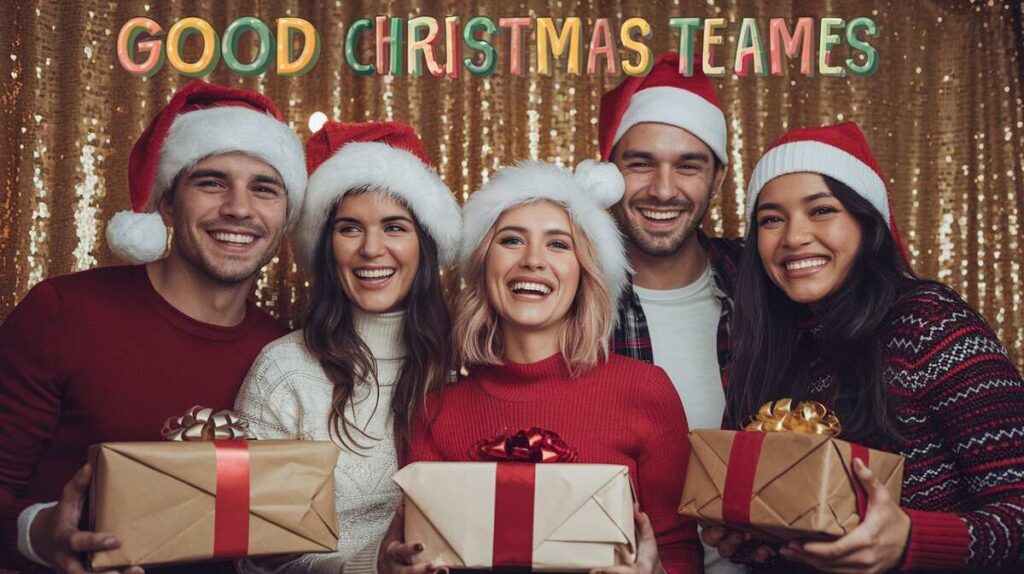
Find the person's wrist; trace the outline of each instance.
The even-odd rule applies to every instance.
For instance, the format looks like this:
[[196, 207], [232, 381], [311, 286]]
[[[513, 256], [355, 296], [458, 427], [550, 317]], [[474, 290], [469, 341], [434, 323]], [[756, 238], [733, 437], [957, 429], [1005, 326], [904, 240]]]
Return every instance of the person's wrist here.
[[37, 513], [29, 528], [29, 534], [31, 542], [32, 551], [41, 559], [49, 565], [53, 563], [54, 549], [54, 532], [56, 521], [56, 513], [57, 507], [55, 506], [41, 510]]

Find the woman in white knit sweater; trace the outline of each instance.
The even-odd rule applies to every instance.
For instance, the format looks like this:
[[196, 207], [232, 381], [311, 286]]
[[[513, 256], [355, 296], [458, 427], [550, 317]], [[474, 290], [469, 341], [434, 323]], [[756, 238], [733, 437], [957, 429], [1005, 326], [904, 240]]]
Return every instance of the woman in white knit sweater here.
[[335, 472], [335, 503], [340, 524], [337, 552], [241, 561], [237, 564], [243, 572], [375, 572], [379, 544], [402, 496], [391, 479], [407, 443], [410, 417], [427, 392], [445, 383], [451, 368], [450, 319], [439, 271], [455, 259], [460, 231], [460, 214], [453, 195], [429, 166], [418, 137], [410, 127], [394, 122], [344, 124], [329, 122], [307, 144], [307, 163], [312, 171], [295, 237], [296, 253], [313, 272], [312, 297], [304, 328], [268, 344], [254, 363], [237, 398], [235, 409], [248, 420], [252, 431], [260, 439], [332, 440], [342, 448]]

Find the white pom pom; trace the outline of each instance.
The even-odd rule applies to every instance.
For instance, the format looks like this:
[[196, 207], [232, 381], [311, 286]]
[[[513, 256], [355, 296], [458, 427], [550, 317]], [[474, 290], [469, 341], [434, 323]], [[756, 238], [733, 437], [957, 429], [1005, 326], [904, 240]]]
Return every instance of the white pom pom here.
[[135, 264], [142, 264], [157, 260], [163, 255], [166, 249], [167, 237], [167, 230], [160, 215], [156, 213], [135, 213], [131, 211], [121, 211], [114, 215], [106, 226], [106, 237], [109, 248], [119, 258], [127, 262]]
[[618, 202], [623, 196], [625, 189], [624, 180], [619, 170], [614, 164], [606, 162], [599, 162], [588, 158], [576, 166], [574, 181], [596, 199], [603, 207], [608, 208]]

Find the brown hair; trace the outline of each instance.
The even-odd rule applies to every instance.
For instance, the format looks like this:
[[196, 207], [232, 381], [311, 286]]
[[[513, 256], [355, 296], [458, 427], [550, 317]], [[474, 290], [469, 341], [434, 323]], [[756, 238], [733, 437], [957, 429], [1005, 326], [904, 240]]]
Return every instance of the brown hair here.
[[[599, 267], [593, 242], [570, 216], [570, 227], [575, 253], [581, 269], [580, 283], [566, 321], [559, 335], [559, 348], [574, 376], [591, 368], [600, 360], [607, 359], [615, 311], [605, 278]], [[456, 353], [459, 364], [482, 364], [495, 365], [503, 363], [504, 347], [497, 313], [487, 298], [486, 283], [486, 259], [495, 234], [496, 225], [492, 225], [466, 262], [462, 275], [466, 284], [456, 298], [453, 337], [457, 347]], [[564, 204], [546, 199], [533, 200], [546, 201], [564, 209]]]

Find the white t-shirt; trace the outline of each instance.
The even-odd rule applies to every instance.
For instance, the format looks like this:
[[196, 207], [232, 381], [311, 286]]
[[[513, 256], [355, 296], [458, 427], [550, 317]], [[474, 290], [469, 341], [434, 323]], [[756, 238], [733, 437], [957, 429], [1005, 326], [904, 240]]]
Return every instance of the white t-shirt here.
[[[681, 288], [666, 290], [655, 290], [634, 286], [645, 315], [651, 340], [654, 363], [665, 370], [680, 395], [690, 429], [720, 428], [725, 406], [725, 397], [717, 357], [717, 334], [721, 308], [721, 304], [712, 291], [712, 271], [710, 264], [695, 282]], [[721, 557], [713, 547], [705, 545], [705, 574], [733, 574], [747, 572], [746, 568]]]
[[654, 363], [665, 370], [680, 395], [690, 429], [720, 428], [725, 406], [725, 398], [717, 357], [717, 331], [720, 318], [721, 304], [712, 291], [712, 272], [709, 264], [700, 277], [689, 285], [677, 289], [655, 290], [634, 286], [645, 315], [651, 339]]

